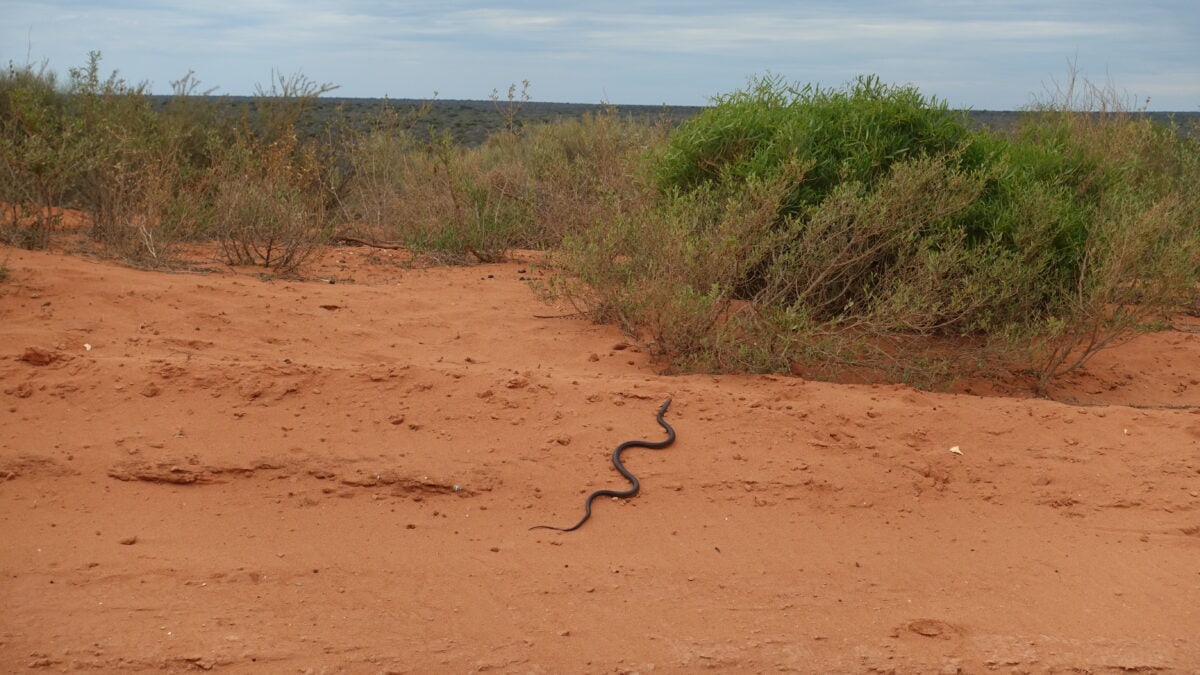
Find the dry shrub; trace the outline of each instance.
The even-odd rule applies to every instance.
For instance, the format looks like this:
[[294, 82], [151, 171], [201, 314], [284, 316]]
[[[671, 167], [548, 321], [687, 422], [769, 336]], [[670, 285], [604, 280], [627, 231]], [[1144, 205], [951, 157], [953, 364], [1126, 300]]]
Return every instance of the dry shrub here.
[[92, 214], [91, 236], [110, 254], [132, 264], [154, 267], [173, 263], [175, 250], [185, 241], [208, 235], [211, 223], [211, 191], [214, 159], [224, 146], [213, 103], [190, 72], [172, 84], [175, 95], [161, 112], [153, 109], [142, 85], [132, 87], [113, 75], [101, 83], [97, 74], [98, 54], [84, 71], [75, 71], [75, 94], [80, 116], [92, 131], [88, 160], [81, 168], [78, 179], [79, 202]]
[[1099, 350], [1133, 337], [1142, 328], [1169, 325], [1171, 315], [1195, 297], [1200, 271], [1200, 195], [1194, 187], [1200, 182], [1200, 142], [1179, 135], [1175, 128], [1159, 126], [1133, 111], [1111, 82], [1100, 86], [1078, 75], [1073, 63], [1067, 80], [1033, 105], [1019, 132], [1025, 141], [1055, 147], [1077, 160], [1075, 190], [1090, 197], [1086, 235], [1080, 245], [1077, 271], [1059, 287], [1061, 301], [1037, 323], [1016, 329], [1016, 342], [1024, 343], [1039, 391], [1045, 392], [1055, 378], [1081, 366]]
[[109, 254], [136, 265], [155, 267], [170, 263], [178, 246], [187, 235], [187, 226], [178, 218], [172, 216], [174, 210], [188, 198], [180, 183], [180, 168], [174, 154], [165, 148], [146, 151], [145, 155], [112, 162], [110, 171], [100, 171], [89, 177], [86, 201], [92, 222], [90, 234]]
[[346, 196], [342, 201], [342, 218], [360, 228], [366, 228], [364, 234], [370, 238], [386, 239], [396, 235], [393, 225], [401, 221], [405, 205], [401, 187], [410, 169], [411, 155], [418, 147], [406, 129], [386, 129], [358, 135], [352, 139], [347, 150], [347, 158], [352, 176]]
[[647, 202], [611, 220], [566, 236], [562, 249], [553, 258], [553, 265], [567, 272], [553, 277], [551, 291], [562, 295], [597, 321], [618, 323], [628, 333], [649, 342], [656, 354], [673, 362], [704, 360], [719, 368], [717, 362], [727, 360], [718, 352], [729, 344], [723, 331], [738, 307], [736, 290], [747, 269], [763, 261], [770, 253], [770, 232], [778, 202], [786, 186], [780, 182], [754, 181], [743, 191], [727, 194], [712, 189], [674, 195], [659, 202]]
[[508, 249], [527, 244], [531, 218], [525, 198], [528, 178], [520, 163], [503, 161], [495, 150], [460, 148], [445, 136], [426, 143], [416, 143], [406, 129], [387, 129], [356, 138], [348, 155], [354, 177], [341, 217], [366, 229], [372, 238], [400, 240], [417, 253], [430, 255], [448, 263], [489, 262], [503, 259]]
[[270, 88], [262, 88], [245, 116], [221, 115], [190, 73], [172, 84], [176, 95], [161, 111], [154, 106], [145, 84], [129, 84], [115, 73], [102, 78], [99, 53], [92, 52], [85, 67], [71, 69], [69, 83], [60, 90], [51, 72], [12, 67], [0, 79], [0, 200], [9, 204], [3, 236], [27, 246], [45, 246], [58, 207], [84, 208], [91, 217], [90, 237], [108, 254], [141, 266], [169, 263], [174, 246], [184, 239], [217, 235], [230, 262], [263, 265], [293, 272], [321, 238], [332, 170], [318, 143], [298, 142], [294, 128], [316, 97], [332, 88], [298, 76], [273, 75]]
[[61, 214], [55, 209], [49, 209], [24, 201], [4, 202], [0, 207], [3, 217], [0, 221], [0, 243], [30, 250], [43, 249], [49, 246], [51, 233], [61, 224]]
[[644, 151], [663, 135], [658, 129], [621, 118], [615, 110], [609, 110], [551, 124], [521, 128], [511, 125], [476, 148], [461, 147], [444, 135], [427, 142], [416, 142], [405, 124], [385, 123], [372, 133], [356, 136], [347, 154], [354, 179], [343, 206], [343, 218], [367, 229], [374, 238], [398, 239], [418, 251], [447, 261], [462, 262], [501, 260], [510, 248], [548, 248], [558, 245], [567, 234], [587, 229], [625, 211], [648, 195], [636, 184], [637, 166]]
[[71, 174], [68, 194], [71, 202], [88, 212], [91, 217], [90, 236], [109, 254], [134, 264], [155, 266], [167, 263], [177, 239], [169, 224], [163, 224], [163, 211], [179, 190], [178, 130], [164, 117], [153, 112], [146, 84], [131, 84], [120, 78], [115, 71], [105, 78], [101, 77], [99, 52], [92, 52], [85, 67], [70, 69], [70, 82], [65, 96], [69, 120], [82, 132], [74, 146], [74, 163], [66, 168]]
[[538, 245], [546, 247], [556, 247], [569, 235], [583, 231], [644, 206], [652, 195], [640, 181], [645, 157], [665, 140], [668, 128], [666, 123], [647, 124], [623, 117], [616, 107], [605, 107], [599, 111], [581, 117], [529, 129], [519, 148], [521, 161], [529, 166], [535, 180], [534, 208], [537, 221]]
[[295, 274], [328, 238], [330, 229], [322, 195], [312, 186], [319, 181], [319, 169], [311, 152], [297, 148], [294, 140], [283, 139], [267, 145], [253, 138], [243, 138], [231, 146], [216, 170], [212, 198], [213, 227], [226, 262], [233, 265], [256, 265], [287, 274]]
[[1075, 285], [1065, 290], [1057, 314], [1047, 316], [1039, 323], [1018, 328], [1011, 339], [1024, 344], [1039, 391], [1044, 393], [1055, 378], [1076, 369], [1102, 349], [1133, 338], [1142, 329], [1170, 325], [1171, 314], [1184, 308], [1195, 293], [1200, 261], [1200, 236], [1195, 227], [1196, 204], [1186, 205], [1187, 199], [1176, 193], [1147, 202], [1139, 197], [1114, 198], [1110, 214], [1095, 221], [1083, 254], [1081, 266]]

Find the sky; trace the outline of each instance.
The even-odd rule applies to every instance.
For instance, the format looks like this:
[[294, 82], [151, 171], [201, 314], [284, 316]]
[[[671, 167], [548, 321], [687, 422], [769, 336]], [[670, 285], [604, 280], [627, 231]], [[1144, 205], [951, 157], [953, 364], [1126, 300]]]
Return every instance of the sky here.
[[461, 99], [487, 99], [494, 89], [505, 97], [509, 85], [527, 80], [532, 100], [583, 103], [705, 105], [715, 96], [745, 87], [750, 77], [771, 75], [796, 83], [836, 87], [869, 73], [889, 83], [915, 86], [957, 108], [1015, 111], [1067, 85], [1072, 72], [1098, 85], [1111, 85], [1131, 108], [1200, 112], [1200, 3], [1195, 0], [920, 0], [899, 3], [881, 0], [775, 1], [633, 0], [472, 2], [468, 0], [161, 0], [0, 0], [0, 63], [42, 65], [64, 75], [69, 67], [85, 65], [89, 51], [101, 51], [104, 72], [116, 70], [129, 82], [148, 82], [155, 93], [171, 93], [171, 84], [189, 71], [215, 93], [249, 95], [277, 74], [302, 74], [314, 82], [339, 86], [330, 96]]

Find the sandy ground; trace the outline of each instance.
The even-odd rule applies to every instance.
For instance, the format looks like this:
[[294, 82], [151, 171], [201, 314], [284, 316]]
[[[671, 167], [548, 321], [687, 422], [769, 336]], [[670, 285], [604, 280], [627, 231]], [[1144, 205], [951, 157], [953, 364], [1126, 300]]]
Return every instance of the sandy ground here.
[[[0, 296], [0, 671], [189, 671], [296, 673], [797, 671], [802, 672], [1200, 672], [1200, 330], [1194, 318], [1106, 353], [1056, 387], [1056, 395], [1087, 406], [1030, 398], [927, 393], [900, 386], [843, 385], [772, 376], [664, 376], [614, 329], [559, 315], [521, 280], [537, 273], [523, 262], [468, 268], [404, 269], [390, 251], [330, 250], [310, 281], [262, 280], [250, 270], [179, 274], [140, 271], [78, 256], [0, 248], [11, 271]], [[528, 529], [536, 524], [571, 525], [581, 516], [585, 494], [602, 487], [625, 488], [608, 457], [622, 440], [663, 438], [653, 414], [667, 397], [678, 441], [666, 450], [631, 449], [625, 463], [643, 480], [642, 494], [629, 501], [599, 500], [592, 520], [573, 534]]]

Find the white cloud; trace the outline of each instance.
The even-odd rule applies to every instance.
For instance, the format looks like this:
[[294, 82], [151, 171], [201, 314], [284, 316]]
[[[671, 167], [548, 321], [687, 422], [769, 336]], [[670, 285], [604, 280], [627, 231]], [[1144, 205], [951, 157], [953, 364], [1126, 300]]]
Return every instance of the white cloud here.
[[1006, 109], [1023, 105], [1046, 77], [1063, 72], [1066, 61], [1076, 55], [1081, 67], [1110, 72], [1119, 85], [1152, 96], [1152, 105], [1195, 110], [1200, 79], [1200, 12], [1183, 0], [1066, 0], [1049, 4], [1041, 0], [921, 0], [900, 4], [882, 0], [748, 1], [737, 3], [696, 0], [651, 3], [617, 0], [591, 5], [534, 0], [504, 3], [445, 0], [435, 3], [382, 0], [205, 0], [6, 0], [5, 19], [0, 25], [0, 59], [25, 62], [28, 35], [32, 61], [47, 57], [58, 70], [84, 62], [88, 49], [104, 51], [106, 67], [118, 68], [131, 79], [152, 79], [161, 86], [190, 69], [229, 92], [246, 94], [274, 68], [287, 73], [300, 69], [317, 79], [341, 83], [343, 95], [423, 96], [437, 88], [447, 97], [482, 97], [495, 86], [530, 78], [539, 99], [596, 101], [605, 93], [616, 102], [702, 103], [703, 97], [743, 85], [746, 76], [772, 71], [793, 79], [820, 78], [823, 84], [839, 84], [862, 72], [876, 72], [889, 81], [911, 82], [958, 105]]
[[511, 32], [518, 32], [528, 30], [543, 30], [552, 29], [563, 25], [566, 21], [563, 17], [548, 15], [544, 13], [525, 12], [516, 10], [490, 9], [480, 9], [454, 13], [454, 18], [464, 24], [464, 29], [471, 28], [488, 32], [496, 31]]

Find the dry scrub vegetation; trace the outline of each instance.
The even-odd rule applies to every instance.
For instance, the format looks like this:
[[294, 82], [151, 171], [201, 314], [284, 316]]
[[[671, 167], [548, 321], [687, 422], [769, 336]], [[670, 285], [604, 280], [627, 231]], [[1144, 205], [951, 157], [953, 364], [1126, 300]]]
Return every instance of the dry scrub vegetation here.
[[839, 89], [799, 86], [774, 78], [755, 79], [680, 126], [635, 121], [612, 109], [552, 124], [522, 127], [518, 118], [528, 87], [492, 97], [505, 125], [479, 147], [463, 147], [447, 132], [423, 139], [411, 132], [422, 111], [406, 116], [385, 105], [366, 131], [332, 122], [320, 133], [297, 133], [299, 120], [317, 97], [334, 89], [299, 76], [278, 76], [239, 114], [215, 103], [190, 74], [174, 84], [175, 96], [165, 108], [153, 107], [145, 86], [102, 75], [98, 53], [61, 84], [48, 69], [13, 65], [0, 78], [0, 241], [29, 249], [48, 246], [62, 206], [90, 214], [89, 239], [104, 253], [140, 266], [171, 266], [184, 242], [215, 241], [225, 261], [295, 275], [321, 245], [346, 238], [391, 243], [447, 264], [498, 261], [514, 248], [544, 249], [552, 273], [540, 291], [565, 298], [596, 321], [612, 322], [653, 349], [666, 367], [677, 370], [791, 372], [827, 378], [883, 378], [934, 387], [960, 374], [1021, 374], [1039, 389], [1131, 332], [1162, 325], [1194, 299], [1200, 263], [1200, 149], [1198, 142], [1126, 108], [1114, 90], [1075, 78], [1029, 107], [1017, 129], [1004, 133], [970, 129], [960, 113], [916, 90], [862, 77]]

